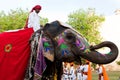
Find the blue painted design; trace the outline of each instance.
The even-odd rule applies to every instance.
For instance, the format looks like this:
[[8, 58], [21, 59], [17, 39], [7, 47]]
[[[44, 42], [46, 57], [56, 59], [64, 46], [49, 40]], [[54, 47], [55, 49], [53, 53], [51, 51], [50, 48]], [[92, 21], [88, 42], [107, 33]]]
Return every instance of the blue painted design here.
[[69, 51], [67, 50], [62, 50], [62, 56], [66, 55], [65, 54], [65, 53], [68, 54], [69, 54]]

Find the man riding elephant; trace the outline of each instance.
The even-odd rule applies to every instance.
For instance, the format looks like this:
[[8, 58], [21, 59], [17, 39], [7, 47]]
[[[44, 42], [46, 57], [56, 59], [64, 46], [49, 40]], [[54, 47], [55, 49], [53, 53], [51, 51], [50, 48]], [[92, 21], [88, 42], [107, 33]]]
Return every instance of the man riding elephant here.
[[25, 28], [33, 28], [34, 31], [36, 31], [40, 29], [40, 16], [37, 14], [41, 11], [42, 7], [39, 5], [35, 5], [30, 12], [28, 17], [26, 21], [26, 23], [24, 27]]

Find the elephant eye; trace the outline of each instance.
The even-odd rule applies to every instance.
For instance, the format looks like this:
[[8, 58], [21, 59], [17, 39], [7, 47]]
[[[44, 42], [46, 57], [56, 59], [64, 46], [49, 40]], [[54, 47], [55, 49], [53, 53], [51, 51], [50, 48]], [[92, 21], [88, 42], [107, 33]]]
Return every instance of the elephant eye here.
[[69, 39], [73, 39], [75, 37], [72, 35], [66, 35], [66, 38]]
[[70, 42], [75, 42], [75, 35], [72, 33], [66, 33], [65, 37], [65, 41], [66, 39], [68, 43], [69, 42], [72, 43]]

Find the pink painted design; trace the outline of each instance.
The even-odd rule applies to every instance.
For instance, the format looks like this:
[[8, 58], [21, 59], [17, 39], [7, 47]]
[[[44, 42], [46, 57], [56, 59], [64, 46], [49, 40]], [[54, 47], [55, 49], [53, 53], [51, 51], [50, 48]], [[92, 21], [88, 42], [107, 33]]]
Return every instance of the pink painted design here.
[[44, 42], [48, 41], [44, 36], [42, 39]]
[[84, 50], [85, 49], [85, 45], [83, 44], [82, 43], [80, 40], [76, 40], [76, 45], [78, 46], [82, 45], [80, 48], [80, 50]]
[[58, 38], [58, 46], [60, 46], [63, 42], [64, 44], [64, 40], [61, 36], [59, 40]]

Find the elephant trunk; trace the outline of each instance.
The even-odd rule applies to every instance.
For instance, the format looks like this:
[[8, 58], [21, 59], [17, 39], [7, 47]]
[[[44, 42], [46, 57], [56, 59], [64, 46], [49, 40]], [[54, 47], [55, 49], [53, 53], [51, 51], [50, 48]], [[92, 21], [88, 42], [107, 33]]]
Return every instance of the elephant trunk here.
[[[105, 41], [97, 45], [93, 46], [90, 47], [90, 51], [86, 52], [84, 50], [84, 53], [80, 51], [80, 54], [79, 55], [84, 58], [94, 63], [99, 64], [107, 64], [113, 61], [117, 58], [118, 54], [118, 50], [117, 46], [113, 43], [109, 41]], [[102, 47], [106, 47], [110, 48], [110, 52], [106, 54], [101, 53], [95, 50], [97, 49], [104, 48]]]

